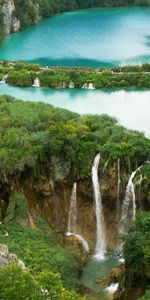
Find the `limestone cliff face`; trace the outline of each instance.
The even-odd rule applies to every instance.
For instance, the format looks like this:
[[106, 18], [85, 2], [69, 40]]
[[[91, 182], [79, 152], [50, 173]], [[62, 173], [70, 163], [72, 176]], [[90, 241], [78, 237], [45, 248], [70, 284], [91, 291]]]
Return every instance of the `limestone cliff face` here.
[[16, 18], [15, 13], [15, 9], [16, 11], [15, 5], [13, 0], [5, 0], [3, 6], [2, 5], [2, 10], [4, 17], [4, 26], [5, 34], [10, 34], [12, 32], [16, 32], [20, 30], [20, 21]]
[[0, 244], [0, 269], [3, 268], [7, 267], [9, 264], [16, 263], [23, 269], [25, 269], [26, 268], [24, 262], [18, 258], [15, 254], [9, 253], [9, 251], [8, 246]]

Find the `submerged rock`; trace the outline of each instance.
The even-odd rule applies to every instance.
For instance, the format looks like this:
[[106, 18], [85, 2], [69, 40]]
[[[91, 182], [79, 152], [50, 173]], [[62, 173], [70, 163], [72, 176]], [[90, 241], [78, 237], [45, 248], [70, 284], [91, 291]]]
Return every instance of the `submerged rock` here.
[[108, 276], [109, 276], [109, 284], [114, 283], [116, 283], [120, 281], [124, 274], [124, 264], [122, 264], [112, 269]]

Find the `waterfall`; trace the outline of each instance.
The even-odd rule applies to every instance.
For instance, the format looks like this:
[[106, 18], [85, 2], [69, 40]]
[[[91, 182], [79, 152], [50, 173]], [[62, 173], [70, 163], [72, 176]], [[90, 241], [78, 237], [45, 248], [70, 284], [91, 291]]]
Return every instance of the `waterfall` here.
[[83, 249], [87, 252], [89, 252], [89, 246], [87, 242], [81, 235], [77, 234], [76, 230], [77, 230], [77, 197], [77, 183], [74, 183], [70, 200], [70, 208], [69, 213], [68, 226], [68, 230], [66, 234], [66, 236], [73, 236], [77, 238], [80, 242], [82, 245]]
[[118, 157], [117, 166], [117, 218], [119, 221], [120, 213], [120, 185], [121, 181], [120, 172], [120, 160]]
[[106, 248], [105, 236], [104, 221], [102, 209], [102, 203], [101, 198], [100, 187], [98, 177], [98, 170], [100, 159], [100, 154], [97, 154], [94, 160], [94, 162], [92, 168], [92, 177], [94, 194], [95, 206], [96, 223], [97, 229], [96, 237], [95, 256], [98, 259], [96, 260], [100, 260], [104, 259]]
[[40, 81], [38, 77], [36, 78], [35, 78], [32, 86], [35, 87], [40, 87]]
[[[123, 203], [122, 210], [121, 223], [125, 224], [129, 222], [131, 220], [135, 220], [136, 212], [136, 205], [135, 192], [134, 187], [133, 180], [136, 174], [143, 166], [141, 166], [138, 168], [133, 172], [132, 173], [130, 177], [127, 185], [125, 198]], [[131, 209], [129, 209], [130, 207], [131, 205]]]
[[107, 168], [110, 158], [107, 158], [109, 159], [105, 162], [102, 172], [102, 174], [104, 174]]
[[141, 190], [141, 186], [143, 179], [143, 175], [141, 173], [139, 183], [139, 195], [140, 197]]
[[2, 79], [0, 82], [0, 84], [5, 84], [6, 83], [5, 79]]
[[77, 213], [77, 199], [76, 201], [77, 197], [77, 183], [74, 183], [71, 196], [70, 203], [69, 219], [68, 222], [68, 232], [71, 232], [75, 234], [76, 233], [76, 229]]
[[72, 80], [69, 84], [69, 88], [72, 89], [76, 88], [75, 87], [75, 84]]
[[105, 289], [108, 293], [113, 294], [117, 291], [119, 284], [120, 283], [112, 283], [110, 286]]
[[77, 238], [81, 243], [83, 248], [85, 251], [85, 252], [89, 252], [89, 246], [87, 242], [81, 235], [70, 232], [68, 232], [67, 231], [66, 236], [70, 237], [68, 236], [73, 236]]

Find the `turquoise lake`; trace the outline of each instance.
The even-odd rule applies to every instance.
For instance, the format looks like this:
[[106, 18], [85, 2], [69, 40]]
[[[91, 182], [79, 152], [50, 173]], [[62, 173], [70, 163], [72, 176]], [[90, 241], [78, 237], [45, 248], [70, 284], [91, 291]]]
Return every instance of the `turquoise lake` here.
[[13, 34], [7, 37], [0, 47], [0, 59], [19, 60], [24, 60], [30, 62], [37, 62], [43, 65], [83, 66], [90, 66], [95, 67], [103, 65], [107, 66], [131, 64], [150, 62], [150, 8], [126, 7], [128, 8], [104, 8], [94, 9], [65, 13], [43, 21], [36, 26], [32, 26], [28, 29], [22, 32]]
[[22, 88], [10, 86], [6, 84], [0, 84], [0, 95], [5, 94], [9, 95], [25, 100], [40, 101], [54, 105], [55, 107], [59, 107], [67, 109], [82, 114], [90, 113], [93, 114], [107, 114], [111, 116], [115, 116], [121, 124], [130, 129], [144, 131], [149, 138], [150, 136], [150, 90], [137, 90], [109, 89], [93, 90], [67, 89], [33, 88], [35, 87], [26, 88]]

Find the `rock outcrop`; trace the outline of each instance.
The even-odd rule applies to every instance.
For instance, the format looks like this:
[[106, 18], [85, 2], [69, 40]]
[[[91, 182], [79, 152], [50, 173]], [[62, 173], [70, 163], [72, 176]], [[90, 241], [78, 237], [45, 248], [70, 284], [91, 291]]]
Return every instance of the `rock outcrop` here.
[[16, 263], [23, 269], [25, 269], [26, 268], [24, 262], [18, 258], [15, 254], [9, 253], [9, 249], [8, 246], [1, 244], [0, 245], [0, 268], [4, 268], [8, 266], [9, 264]]
[[4, 16], [4, 26], [5, 34], [7, 34], [7, 35], [11, 33], [12, 32], [16, 32], [20, 30], [20, 21], [16, 18], [15, 13], [15, 9], [16, 11], [15, 5], [13, 0], [7, 0], [5, 1], [4, 2], [4, 3], [2, 7], [2, 11]]

